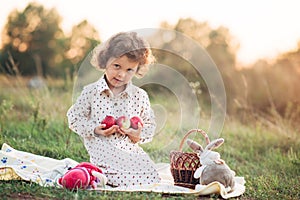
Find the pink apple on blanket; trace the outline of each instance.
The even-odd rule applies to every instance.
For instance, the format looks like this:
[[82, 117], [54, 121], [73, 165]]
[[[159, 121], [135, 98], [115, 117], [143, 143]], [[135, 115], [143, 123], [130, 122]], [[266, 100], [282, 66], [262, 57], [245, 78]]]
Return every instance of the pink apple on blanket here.
[[130, 127], [130, 119], [128, 117], [124, 116], [119, 116], [121, 117], [117, 118], [116, 123], [120, 128], [125, 129], [129, 129]]
[[103, 173], [101, 169], [94, 165], [90, 163], [86, 162], [83, 162], [66, 172], [63, 176], [58, 179], [58, 184], [69, 190], [86, 189], [90, 186], [95, 189], [98, 185], [103, 186], [107, 183], [107, 179], [105, 175]]
[[104, 130], [109, 128], [116, 124], [116, 119], [112, 116], [108, 115], [102, 120], [101, 124], [105, 124], [106, 126], [103, 128]]
[[135, 116], [130, 119], [131, 127], [131, 128], [136, 129], [138, 129], [138, 123], [140, 123], [143, 127], [143, 122], [141, 118], [137, 116]]

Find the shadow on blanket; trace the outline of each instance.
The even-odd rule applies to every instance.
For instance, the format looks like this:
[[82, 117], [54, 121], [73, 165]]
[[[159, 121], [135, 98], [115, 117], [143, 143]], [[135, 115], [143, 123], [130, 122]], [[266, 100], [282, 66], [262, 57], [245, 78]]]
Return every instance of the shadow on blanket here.
[[[57, 180], [67, 172], [69, 168], [74, 167], [79, 163], [69, 158], [66, 158], [62, 160], [55, 159], [17, 150], [4, 143], [2, 146], [0, 153], [0, 180], [23, 180], [35, 182], [42, 186], [46, 186], [61, 187], [57, 184]], [[214, 182], [207, 185], [197, 185], [194, 190], [174, 185], [173, 178], [170, 171], [170, 165], [167, 163], [157, 163], [156, 166], [162, 180], [161, 183], [156, 184], [115, 188], [107, 186], [100, 188], [96, 188], [96, 190], [111, 191], [128, 191], [132, 192], [136, 191], [164, 193], [169, 194], [188, 194], [199, 195], [220, 194], [225, 199], [242, 195], [245, 191], [245, 181], [243, 177], [235, 177], [236, 186], [233, 192], [227, 193], [224, 186], [218, 182]]]

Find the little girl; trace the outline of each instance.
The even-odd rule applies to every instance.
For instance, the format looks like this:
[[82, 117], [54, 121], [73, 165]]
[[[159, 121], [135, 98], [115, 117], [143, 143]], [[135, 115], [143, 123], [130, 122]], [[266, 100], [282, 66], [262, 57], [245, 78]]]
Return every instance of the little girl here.
[[[114, 186], [127, 186], [157, 183], [160, 179], [154, 163], [138, 144], [151, 141], [154, 134], [156, 124], [147, 93], [144, 90], [133, 85], [131, 81], [134, 75], [141, 77], [148, 71], [148, 66], [155, 60], [147, 42], [141, 38], [134, 32], [125, 33], [123, 32], [117, 34], [110, 38], [95, 56], [96, 64], [99, 69], [104, 69], [106, 73], [96, 82], [85, 86], [81, 94], [74, 105], [68, 110], [67, 115], [70, 129], [75, 132], [83, 138], [85, 146], [90, 156], [90, 162], [102, 168], [108, 179], [108, 184]], [[143, 127], [139, 122], [138, 129], [129, 128], [125, 130], [116, 125], [104, 130], [105, 125], [100, 123], [107, 115], [110, 115], [116, 118], [123, 115], [128, 117], [139, 116], [143, 121]]]

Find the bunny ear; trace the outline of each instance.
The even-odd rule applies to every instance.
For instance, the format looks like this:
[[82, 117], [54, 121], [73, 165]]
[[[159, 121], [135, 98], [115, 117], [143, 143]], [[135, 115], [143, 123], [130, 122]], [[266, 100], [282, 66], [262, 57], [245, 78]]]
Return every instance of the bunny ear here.
[[194, 174], [194, 178], [196, 178], [196, 179], [201, 177], [203, 171], [206, 166], [207, 165], [202, 165], [201, 167], [196, 170]]
[[106, 185], [108, 180], [106, 176], [103, 174], [97, 171], [93, 170], [92, 169], [91, 174], [99, 179], [100, 186], [101, 185], [103, 186]]
[[188, 140], [186, 141], [188, 145], [191, 149], [193, 149], [194, 152], [200, 152], [198, 151], [203, 152], [203, 147], [201, 145], [194, 141], [190, 139], [186, 139]]
[[208, 150], [212, 150], [217, 148], [223, 144], [224, 143], [224, 139], [223, 138], [219, 138], [219, 139], [214, 140], [209, 143], [206, 147], [205, 149]]

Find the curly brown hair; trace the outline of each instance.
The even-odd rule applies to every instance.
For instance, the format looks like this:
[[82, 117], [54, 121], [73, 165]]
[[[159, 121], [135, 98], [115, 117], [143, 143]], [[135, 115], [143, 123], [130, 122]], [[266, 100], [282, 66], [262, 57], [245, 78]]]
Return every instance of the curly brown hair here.
[[147, 73], [150, 64], [152, 64], [155, 60], [149, 45], [144, 39], [138, 36], [136, 32], [120, 32], [109, 39], [95, 55], [96, 63], [93, 64], [99, 69], [105, 69], [108, 62], [111, 58], [118, 58], [125, 55], [131, 60], [139, 63], [139, 65], [136, 74], [139, 77], [143, 77]]

